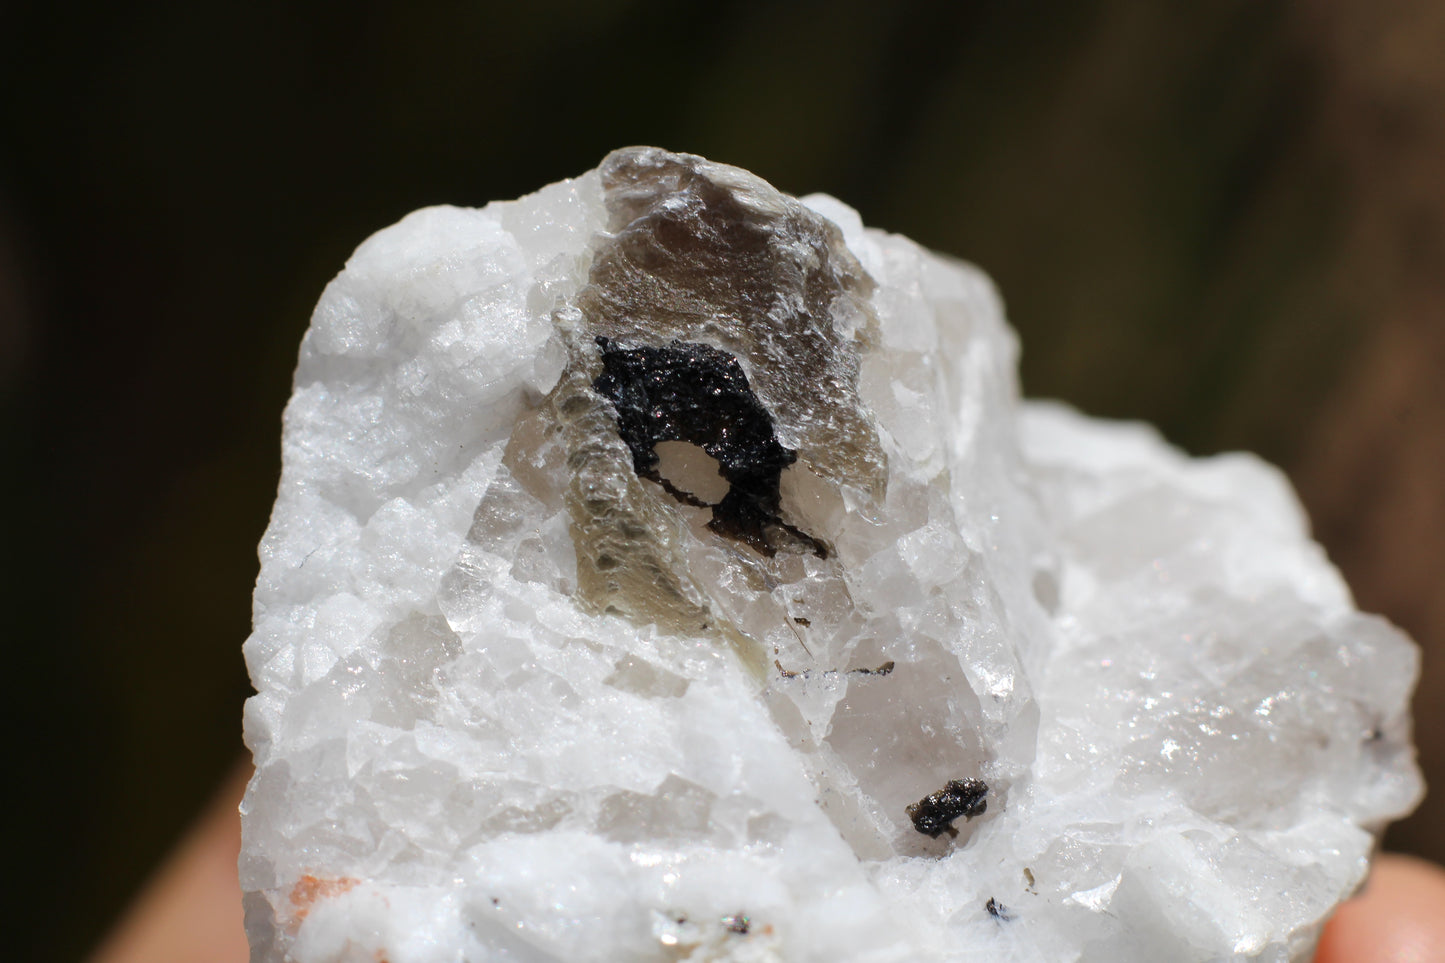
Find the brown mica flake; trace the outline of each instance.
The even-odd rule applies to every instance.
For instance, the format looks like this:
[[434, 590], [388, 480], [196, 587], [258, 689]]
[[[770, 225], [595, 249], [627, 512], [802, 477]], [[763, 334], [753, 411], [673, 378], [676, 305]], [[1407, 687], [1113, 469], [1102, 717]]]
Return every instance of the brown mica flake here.
[[615, 151], [599, 168], [611, 221], [608, 239], [598, 247], [586, 288], [577, 299], [591, 335], [638, 344], [707, 343], [732, 355], [748, 374], [759, 403], [789, 430], [799, 458], [820, 475], [881, 504], [887, 465], [876, 428], [859, 400], [860, 353], [876, 340], [877, 322], [870, 303], [875, 284], [848, 248], [837, 225], [748, 172], [690, 155], [643, 147]]
[[[629, 148], [609, 155], [600, 170], [610, 225], [597, 242], [585, 287], [555, 317], [570, 360], [546, 405], [565, 456], [565, 498], [577, 560], [577, 599], [584, 608], [683, 635], [715, 634], [737, 648], [760, 678], [767, 671], [754, 646], [712, 603], [709, 578], [696, 578], [688, 555], [693, 538], [715, 536], [727, 543], [729, 571], [739, 579], [776, 581], [797, 554], [829, 559], [831, 535], [783, 506], [783, 474], [876, 510], [884, 500], [888, 465], [875, 424], [859, 397], [860, 359], [878, 340], [871, 281], [832, 222], [745, 171], [653, 148]], [[660, 446], [690, 446], [714, 461], [727, 490], [705, 496], [668, 474]], [[676, 504], [711, 512], [703, 532]]]

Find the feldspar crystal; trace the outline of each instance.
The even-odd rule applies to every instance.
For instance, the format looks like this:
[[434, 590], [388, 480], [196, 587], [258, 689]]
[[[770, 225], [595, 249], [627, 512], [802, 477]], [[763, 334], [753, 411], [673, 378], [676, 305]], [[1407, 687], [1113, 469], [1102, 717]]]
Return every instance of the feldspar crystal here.
[[1362, 882], [1377, 833], [1419, 798], [1407, 713], [1418, 653], [1391, 625], [1356, 611], [1278, 472], [1247, 455], [1188, 460], [1141, 426], [1103, 422], [1016, 397], [1016, 345], [989, 282], [973, 268], [861, 225], [855, 212], [825, 195], [794, 200], [740, 169], [653, 149], [627, 149], [578, 179], [484, 209], [426, 208], [366, 241], [323, 295], [304, 341], [283, 435], [284, 469], [257, 585], [245, 733], [258, 767], [244, 805], [246, 924], [256, 961], [1103, 961], [1306, 960], [1330, 910]]

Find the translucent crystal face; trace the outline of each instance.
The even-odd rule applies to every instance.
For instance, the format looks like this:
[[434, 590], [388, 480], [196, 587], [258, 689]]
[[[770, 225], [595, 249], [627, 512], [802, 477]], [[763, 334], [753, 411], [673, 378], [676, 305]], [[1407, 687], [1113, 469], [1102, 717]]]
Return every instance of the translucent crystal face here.
[[1407, 725], [1416, 650], [1387, 623], [1356, 613], [1277, 473], [1245, 455], [1189, 462], [1142, 427], [1090, 422], [1058, 406], [1019, 404], [1013, 341], [988, 282], [974, 270], [873, 230], [832, 198], [791, 199], [745, 171], [645, 147], [613, 153], [596, 172], [484, 210], [425, 209], [365, 242], [322, 298], [304, 343], [284, 435], [284, 473], [258, 580], [246, 733], [259, 767], [244, 809], [248, 931], [258, 960], [1013, 960], [1302, 959], [1329, 909], [1360, 882], [1375, 833], [1419, 796]]

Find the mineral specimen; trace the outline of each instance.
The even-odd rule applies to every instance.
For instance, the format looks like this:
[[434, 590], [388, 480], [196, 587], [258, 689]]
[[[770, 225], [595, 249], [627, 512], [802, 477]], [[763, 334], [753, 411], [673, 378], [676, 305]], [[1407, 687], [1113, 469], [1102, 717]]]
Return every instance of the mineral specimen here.
[[245, 736], [259, 767], [244, 804], [246, 919], [256, 961], [1102, 961], [1305, 960], [1329, 911], [1363, 880], [1376, 834], [1420, 796], [1407, 717], [1417, 650], [1384, 620], [1357, 613], [1278, 472], [1245, 455], [1189, 461], [1142, 426], [1090, 421], [1061, 406], [1018, 401], [1014, 342], [989, 283], [974, 269], [861, 225], [855, 212], [827, 196], [792, 199], [739, 169], [652, 148], [614, 152], [598, 170], [512, 203], [422, 210], [366, 241], [323, 295], [305, 339], [284, 429], [284, 470], [257, 586]]

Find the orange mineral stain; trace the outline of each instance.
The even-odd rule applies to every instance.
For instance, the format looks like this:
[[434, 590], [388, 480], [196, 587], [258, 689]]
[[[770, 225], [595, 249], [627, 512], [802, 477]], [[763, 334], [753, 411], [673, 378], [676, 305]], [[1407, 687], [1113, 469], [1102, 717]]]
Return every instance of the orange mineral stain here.
[[329, 878], [307, 874], [300, 877], [290, 893], [289, 899], [293, 909], [293, 927], [305, 919], [311, 908], [318, 900], [328, 899], [343, 894], [357, 885], [361, 881], [352, 877]]

